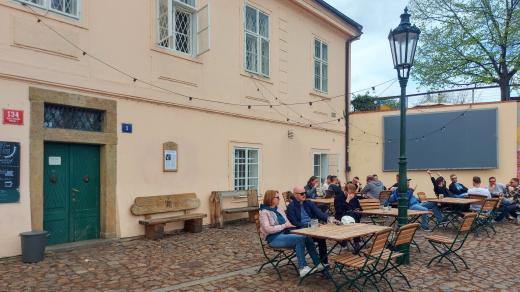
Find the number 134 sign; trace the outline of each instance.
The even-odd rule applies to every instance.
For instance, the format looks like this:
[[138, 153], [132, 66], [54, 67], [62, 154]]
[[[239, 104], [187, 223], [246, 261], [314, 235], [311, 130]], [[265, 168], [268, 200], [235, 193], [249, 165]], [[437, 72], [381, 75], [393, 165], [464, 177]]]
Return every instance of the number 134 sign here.
[[23, 110], [5, 109], [3, 109], [3, 123], [6, 124], [23, 125], [23, 120], [24, 114]]

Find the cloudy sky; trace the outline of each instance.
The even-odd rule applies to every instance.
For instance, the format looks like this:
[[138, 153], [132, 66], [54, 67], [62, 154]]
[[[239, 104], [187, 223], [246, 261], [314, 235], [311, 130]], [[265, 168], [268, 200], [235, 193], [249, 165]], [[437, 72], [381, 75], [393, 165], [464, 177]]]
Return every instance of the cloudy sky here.
[[[330, 4], [363, 26], [363, 34], [360, 40], [353, 43], [352, 50], [352, 91], [356, 91], [362, 89], [384, 82], [397, 77], [396, 73], [393, 67], [389, 45], [387, 37], [390, 30], [398, 25], [400, 21], [400, 15], [409, 2], [408, 0], [325, 0]], [[397, 80], [394, 84], [391, 82], [375, 88], [375, 92], [370, 89], [370, 93], [379, 96], [400, 95], [400, 89]], [[476, 91], [475, 96], [475, 101], [490, 101], [499, 99], [499, 90], [486, 90]], [[410, 80], [407, 90], [408, 94], [428, 91], [425, 88], [421, 88], [414, 82]], [[411, 98], [409, 102], [412, 104], [419, 100], [417, 98]], [[413, 11], [411, 11], [412, 17], [411, 19], [413, 24]]]
[[[372, 0], [368, 1], [358, 0], [326, 0], [326, 1], [363, 26], [363, 34], [360, 40], [353, 43], [352, 50], [352, 90], [354, 91], [375, 85], [397, 77], [392, 61], [387, 37], [390, 30], [398, 25], [400, 21], [400, 15], [407, 4], [409, 0]], [[394, 95], [400, 93], [399, 85], [397, 81], [393, 85], [390, 83], [377, 87], [375, 93], [380, 96]], [[415, 85], [409, 84], [409, 91], [415, 91]]]

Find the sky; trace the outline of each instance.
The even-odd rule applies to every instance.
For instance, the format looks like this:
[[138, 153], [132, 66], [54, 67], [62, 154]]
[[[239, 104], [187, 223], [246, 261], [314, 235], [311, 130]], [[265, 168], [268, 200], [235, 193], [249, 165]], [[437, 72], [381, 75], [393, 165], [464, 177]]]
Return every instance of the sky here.
[[[397, 77], [397, 73], [393, 68], [393, 64], [389, 47], [388, 36], [389, 31], [399, 25], [400, 17], [409, 0], [325, 0], [330, 4], [349, 17], [363, 26], [363, 34], [359, 40], [355, 41], [352, 45], [352, 63], [351, 72], [352, 92], [371, 87]], [[396, 81], [375, 87], [375, 91], [369, 90], [370, 95], [384, 96], [399, 95], [400, 91], [399, 83]], [[488, 90], [476, 91], [475, 101], [490, 101], [499, 99], [499, 92], [494, 90]], [[420, 92], [426, 92], [428, 88], [422, 88], [410, 78], [407, 89], [408, 94]], [[417, 98], [410, 98], [409, 103], [414, 104]], [[411, 22], [414, 23], [413, 18], [413, 11], [411, 11]], [[412, 67], [411, 76], [414, 73]]]

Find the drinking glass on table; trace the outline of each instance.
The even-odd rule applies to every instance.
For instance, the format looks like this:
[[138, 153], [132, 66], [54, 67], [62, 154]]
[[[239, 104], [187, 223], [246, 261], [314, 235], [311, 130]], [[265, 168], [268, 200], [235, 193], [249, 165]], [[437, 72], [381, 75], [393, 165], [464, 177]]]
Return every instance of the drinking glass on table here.
[[441, 201], [444, 197], [444, 195], [443, 194], [439, 194], [439, 199], [441, 199]]
[[317, 229], [319, 226], [319, 220], [317, 219], [311, 219], [310, 224], [311, 229]]

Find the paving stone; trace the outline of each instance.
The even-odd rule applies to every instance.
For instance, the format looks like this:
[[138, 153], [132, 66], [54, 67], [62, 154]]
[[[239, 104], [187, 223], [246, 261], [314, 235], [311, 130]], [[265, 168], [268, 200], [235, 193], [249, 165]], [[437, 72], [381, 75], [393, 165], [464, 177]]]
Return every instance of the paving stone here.
[[[254, 224], [241, 222], [229, 224], [223, 229], [205, 229], [200, 233], [178, 233], [170, 235], [159, 241], [151, 241], [143, 239], [126, 239], [99, 246], [68, 251], [47, 253], [44, 261], [36, 264], [23, 264], [19, 257], [0, 259], [0, 291], [98, 291], [102, 290], [119, 291], [145, 291], [162, 288], [166, 291], [172, 290], [189, 291], [334, 291], [334, 285], [324, 277], [316, 275], [306, 279], [300, 286], [298, 276], [291, 266], [281, 266], [283, 280], [279, 281], [272, 268], [265, 268], [258, 275], [255, 268], [264, 262]], [[460, 271], [458, 274], [447, 261], [427, 267], [428, 261], [436, 254], [423, 237], [432, 233], [418, 232], [415, 237], [421, 249], [421, 254], [415, 248], [411, 248], [411, 265], [402, 268], [413, 286], [410, 290], [401, 278], [390, 277], [394, 291], [520, 291], [520, 261], [518, 254], [520, 247], [520, 225], [508, 224], [497, 224], [497, 234], [487, 238], [485, 234], [478, 237], [471, 235], [461, 253], [471, 269], [467, 270], [455, 259]], [[454, 231], [437, 231], [433, 233], [454, 236]], [[389, 290], [388, 285], [381, 285], [383, 291]], [[366, 291], [376, 291], [372, 286]]]

